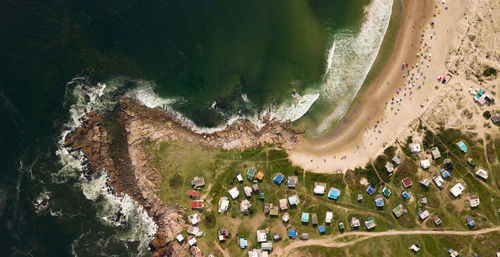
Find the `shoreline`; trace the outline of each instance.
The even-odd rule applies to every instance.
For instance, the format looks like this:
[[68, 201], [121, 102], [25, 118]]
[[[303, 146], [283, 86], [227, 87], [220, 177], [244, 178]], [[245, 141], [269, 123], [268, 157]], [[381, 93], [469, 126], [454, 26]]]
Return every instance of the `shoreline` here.
[[[401, 129], [399, 125], [406, 124], [418, 116], [425, 109], [416, 107], [411, 114], [406, 114], [405, 118], [398, 117], [398, 124], [384, 124], [384, 130], [389, 130], [392, 135], [385, 137], [384, 143], [380, 143], [383, 139], [379, 140], [378, 136], [366, 135], [373, 125], [386, 123], [388, 115], [384, 107], [397, 90], [405, 85], [405, 80], [402, 76], [401, 63], [408, 63], [412, 65], [419, 61], [417, 54], [420, 50], [421, 33], [430, 23], [436, 6], [444, 9], [443, 5], [431, 0], [425, 1], [403, 1], [403, 8], [401, 16], [401, 22], [392, 53], [387, 60], [387, 64], [373, 81], [358, 93], [345, 116], [334, 125], [330, 132], [321, 136], [314, 138], [299, 137], [296, 147], [288, 152], [291, 162], [303, 168], [316, 172], [331, 172], [350, 169], [362, 166], [369, 162], [373, 157], [383, 151], [385, 144], [396, 139], [397, 131]], [[442, 19], [455, 20], [460, 10], [464, 8], [465, 4], [461, 3], [452, 3], [453, 7], [434, 19]], [[434, 53], [432, 66], [438, 65], [442, 72], [448, 72], [443, 67], [447, 54], [447, 50], [441, 58], [436, 58]], [[410, 97], [410, 102], [422, 104], [427, 96], [423, 93], [423, 89]], [[452, 27], [445, 22], [438, 22], [438, 34], [446, 34]], [[445, 40], [439, 38], [431, 43], [436, 48], [445, 48], [450, 44]], [[378, 140], [374, 145], [374, 140]]]

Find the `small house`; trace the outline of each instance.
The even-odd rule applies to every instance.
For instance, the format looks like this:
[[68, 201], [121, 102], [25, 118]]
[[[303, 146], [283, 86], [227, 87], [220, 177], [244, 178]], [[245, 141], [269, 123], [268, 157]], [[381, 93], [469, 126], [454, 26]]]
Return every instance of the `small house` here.
[[287, 203], [287, 199], [285, 198], [281, 199], [280, 198], [279, 203], [280, 209], [283, 211], [288, 209]]
[[311, 221], [313, 226], [317, 226], [318, 224], [318, 220], [317, 215], [316, 213], [312, 213], [311, 216]]
[[436, 226], [438, 226], [442, 224], [442, 220], [438, 217], [437, 216], [434, 220], [435, 227]]
[[331, 211], [327, 211], [326, 214], [325, 219], [325, 223], [327, 224], [331, 224], [331, 223], [333, 219], [333, 213]]
[[370, 230], [376, 227], [376, 223], [373, 217], [369, 217], [368, 220], [365, 221], [365, 226], [367, 230]]
[[422, 205], [426, 205], [427, 203], [427, 198], [426, 197], [422, 197], [421, 199], [421, 203]]
[[184, 236], [182, 234], [178, 234], [176, 237], [176, 240], [180, 243], [184, 241]]
[[326, 229], [324, 225], [322, 225], [318, 227], [318, 231], [320, 234], [324, 234], [326, 231]]
[[282, 216], [282, 220], [285, 224], [286, 223], [289, 221], [289, 217], [290, 217], [288, 213], [284, 213]]
[[476, 166], [476, 162], [471, 158], [468, 158], [467, 161], [468, 165], [472, 167], [473, 168], [477, 167]]
[[433, 180], [437, 187], [442, 188], [442, 186], [444, 182], [443, 178], [439, 175], [435, 174], [433, 177]]
[[252, 190], [255, 194], [256, 193], [260, 190], [259, 185], [255, 183], [255, 184], [252, 185]]
[[236, 172], [236, 177], [238, 182], [241, 183], [243, 182], [243, 178], [240, 172]]
[[390, 175], [388, 176], [392, 175], [393, 171], [394, 171], [394, 167], [392, 163], [390, 162], [386, 162], [385, 166], [386, 170], [386, 172]]
[[288, 199], [290, 206], [297, 206], [297, 205], [300, 201], [300, 200], [297, 194], [296, 194], [294, 195], [293, 195], [289, 197], [288, 198]]
[[249, 211], [250, 206], [251, 208], [251, 203], [246, 199], [245, 199], [241, 201], [240, 206], [240, 212], [244, 215], [248, 215]]
[[403, 199], [407, 201], [409, 201], [411, 198], [411, 194], [407, 191], [403, 191], [402, 194]]
[[433, 160], [437, 160], [437, 159], [441, 158], [441, 154], [438, 147], [435, 147], [431, 149], [431, 155]]
[[256, 178], [260, 181], [262, 181], [264, 176], [264, 173], [261, 171], [259, 171], [256, 176]]
[[301, 218], [301, 222], [307, 224], [309, 221], [309, 213], [305, 212], [302, 212]]
[[450, 248], [448, 251], [448, 252], [450, 256], [451, 257], [459, 257], [459, 252]]
[[421, 220], [425, 220], [428, 216], [429, 218], [430, 212], [429, 214], [428, 210], [424, 210], [426, 211], [419, 211], [419, 214], [418, 214]]
[[273, 250], [272, 242], [266, 242], [261, 244], [261, 248], [264, 252], [265, 251], [269, 252]]
[[229, 201], [227, 197], [221, 197], [218, 204], [218, 212], [221, 213], [225, 213], [228, 209], [229, 205]]
[[195, 226], [199, 223], [200, 219], [199, 215], [196, 213], [189, 215], [188, 218], [189, 222], [193, 225]]
[[339, 189], [332, 187], [331, 187], [328, 194], [328, 198], [331, 199], [337, 200], [340, 195], [341, 195], [341, 191]]
[[289, 228], [288, 230], [288, 234], [289, 238], [294, 239], [295, 239], [296, 235], [295, 229]]
[[352, 217], [351, 220], [351, 229], [358, 229], [360, 227], [360, 223], [359, 219], [355, 218], [357, 217]]
[[399, 205], [392, 209], [392, 211], [396, 218], [398, 218], [402, 216], [402, 215], [407, 213], [407, 211], [405, 207], [401, 204], [399, 204]]
[[244, 189], [245, 196], [248, 198], [250, 198], [252, 195], [252, 189], [248, 186], [246, 186], [242, 189]]
[[284, 178], [284, 175], [281, 173], [277, 173], [274, 178], [273, 181], [278, 185], [280, 185], [282, 182]]
[[410, 145], [409, 143], [409, 148], [411, 153], [416, 154], [420, 153], [421, 151], [421, 145], [418, 143], [411, 143]]
[[423, 160], [421, 160], [420, 163], [420, 167], [421, 165], [422, 169], [427, 170], [430, 166], [431, 165], [429, 160], [427, 159]]
[[357, 199], [358, 202], [362, 202], [363, 198], [362, 194], [358, 194]]
[[495, 124], [496, 124], [500, 123], [500, 112], [495, 113], [491, 118], [491, 121]]
[[234, 188], [231, 188], [228, 192], [232, 198], [233, 199], [237, 199], [239, 195], [239, 191], [238, 191], [237, 187], [232, 187]]
[[242, 237], [241, 237], [239, 241], [239, 244], [241, 249], [245, 249], [248, 245], [248, 244], [247, 240]]
[[375, 197], [375, 201], [377, 208], [381, 208], [385, 205], [384, 198], [383, 200], [382, 196], [378, 195]]
[[484, 180], [487, 180], [488, 176], [488, 171], [483, 168], [479, 168], [476, 172], [475, 175], [480, 178]]
[[194, 210], [202, 210], [203, 208], [203, 200], [194, 200], [192, 201], [191, 202], [191, 208]]
[[479, 206], [480, 202], [479, 196], [475, 195], [471, 196], [468, 197], [469, 204], [471, 208], [475, 208]]
[[287, 180], [287, 186], [290, 188], [295, 188], [298, 181], [298, 177], [296, 176], [289, 176]]
[[458, 183], [454, 185], [450, 190], [451, 194], [455, 197], [457, 197], [461, 195], [465, 188], [461, 183]]
[[197, 237], [199, 237], [203, 235], [203, 231], [201, 231], [198, 227], [194, 226], [195, 227], [191, 226], [188, 226], [187, 231], [188, 234], [193, 235]]
[[192, 181], [191, 182], [192, 186], [196, 189], [196, 188], [200, 188], [204, 186], [205, 185], [205, 181], [204, 178], [198, 177], [194, 177]]
[[395, 155], [392, 159], [393, 163], [397, 166], [398, 166], [402, 163], [402, 159], [400, 155]]
[[403, 186], [406, 188], [410, 187], [412, 186], [412, 182], [409, 177], [407, 177], [403, 179], [402, 182]]
[[230, 236], [229, 229], [224, 227], [220, 229], [218, 235], [219, 241], [221, 242], [225, 241], [230, 238]]
[[267, 235], [265, 230], [258, 230], [256, 231], [257, 237], [257, 241], [258, 243], [262, 243], [267, 241]]
[[323, 195], [325, 193], [326, 183], [315, 182], [314, 190], [314, 194], [319, 195]]
[[416, 244], [412, 244], [409, 249], [415, 252], [415, 253], [419, 251], [420, 249], [418, 245]]
[[280, 241], [282, 238], [281, 234], [277, 233], [274, 233], [273, 236], [273, 240], [276, 241]]
[[441, 169], [441, 176], [445, 179], [450, 177], [450, 175], [449, 171], [445, 170], [446, 169]]
[[371, 195], [374, 193], [376, 185], [375, 187], [375, 184], [372, 184], [368, 187], [367, 192], [370, 196]]
[[198, 191], [192, 190], [188, 190], [188, 193], [189, 197], [193, 198], [194, 199], [200, 198], [200, 192]]
[[385, 186], [384, 187], [382, 190], [383, 195], [387, 198], [389, 198], [391, 194], [391, 191], [389, 187]]
[[464, 153], [466, 153], [468, 151], [467, 147], [463, 141], [461, 141], [457, 143], [457, 147]]
[[193, 235], [188, 241], [189, 245], [192, 246], [196, 245], [197, 241], [195, 237]]
[[420, 184], [426, 188], [428, 188], [430, 184], [431, 183], [429, 179], [426, 178], [422, 178], [419, 182]]
[[443, 162], [444, 169], [446, 169], [448, 171], [452, 171], [453, 169], [453, 164], [451, 160], [449, 159], [445, 159]]
[[256, 172], [255, 168], [248, 168], [247, 171], [247, 179], [250, 181], [252, 181], [254, 178]]
[[260, 192], [259, 194], [259, 198], [260, 200], [264, 200], [265, 199], [265, 195], [264, 192]]
[[270, 210], [270, 216], [275, 217], [277, 217], [279, 214], [279, 210], [278, 206], [272, 206]]
[[191, 256], [196, 257], [201, 257], [203, 256], [201, 250], [200, 251], [199, 247], [195, 246], [192, 246], [189, 250], [191, 254]]
[[339, 223], [338, 221], [338, 226], [340, 231], [343, 231], [345, 229], [345, 225], [341, 220]]
[[272, 204], [268, 203], [264, 203], [264, 214], [267, 215], [268, 215], [272, 206]]
[[300, 236], [301, 240], [308, 240], [308, 233], [302, 233]]
[[467, 217], [466, 220], [467, 225], [470, 227], [474, 227], [476, 224], [475, 220], [471, 217]]

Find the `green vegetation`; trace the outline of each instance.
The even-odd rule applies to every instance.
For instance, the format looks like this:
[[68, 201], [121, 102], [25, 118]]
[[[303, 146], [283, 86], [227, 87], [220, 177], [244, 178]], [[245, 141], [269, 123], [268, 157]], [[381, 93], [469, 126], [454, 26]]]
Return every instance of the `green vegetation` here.
[[492, 76], [496, 76], [497, 74], [497, 73], [496, 69], [492, 68], [493, 67], [489, 67], [483, 72], [483, 76], [487, 77]]
[[490, 119], [492, 115], [491, 115], [490, 111], [486, 111], [484, 112], [483, 113], [483, 117], [488, 120], [489, 119]]

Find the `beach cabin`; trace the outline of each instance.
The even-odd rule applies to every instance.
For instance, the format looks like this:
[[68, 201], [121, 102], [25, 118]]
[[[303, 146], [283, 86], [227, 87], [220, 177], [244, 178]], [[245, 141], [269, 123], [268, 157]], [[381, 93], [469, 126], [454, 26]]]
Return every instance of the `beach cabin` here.
[[278, 206], [272, 206], [270, 210], [270, 216], [275, 217], [277, 217], [279, 214], [279, 210]]
[[479, 206], [480, 202], [479, 196], [475, 195], [471, 196], [468, 197], [469, 204], [471, 208], [475, 208]]
[[391, 176], [394, 170], [394, 167], [392, 163], [388, 162], [387, 161], [385, 165], [386, 171], [387, 172], [389, 176]]
[[254, 177], [256, 173], [256, 172], [255, 168], [248, 168], [247, 171], [247, 180], [252, 181], [253, 181]]
[[284, 213], [282, 216], [282, 220], [285, 224], [286, 223], [289, 221], [289, 217], [290, 217], [288, 213]]
[[288, 234], [289, 238], [294, 239], [295, 239], [296, 235], [295, 229], [290, 228], [289, 230], [288, 228]]
[[229, 229], [224, 227], [220, 229], [218, 234], [219, 240], [220, 241], [222, 242], [225, 241], [230, 238], [230, 236]]
[[422, 178], [419, 182], [420, 184], [426, 188], [427, 188], [429, 187], [431, 182], [430, 181], [430, 180], [426, 178]]
[[427, 159], [423, 160], [421, 160], [420, 163], [420, 167], [421, 165], [422, 169], [427, 170], [430, 166], [431, 165], [429, 160]]
[[284, 175], [281, 173], [277, 173], [274, 178], [273, 180], [275, 184], [276, 183], [278, 185], [280, 185], [282, 182], [284, 178]]
[[203, 200], [194, 200], [192, 201], [191, 202], [191, 208], [194, 210], [202, 210], [203, 208]]
[[488, 176], [488, 171], [483, 168], [479, 168], [475, 174], [478, 177], [484, 180], [487, 180]]
[[435, 147], [431, 149], [431, 155], [433, 160], [437, 160], [437, 159], [441, 158], [441, 154], [438, 147]]
[[288, 209], [287, 203], [287, 199], [285, 197], [284, 199], [280, 199], [279, 202], [280, 209], [283, 211]]
[[326, 187], [326, 183], [315, 182], [314, 190], [314, 194], [319, 195], [323, 195], [325, 192]]
[[239, 244], [241, 249], [245, 249], [248, 245], [248, 244], [247, 240], [242, 237], [241, 237], [239, 241]]
[[229, 205], [229, 201], [227, 197], [221, 197], [218, 204], [218, 212], [222, 214], [223, 213], [225, 213], [228, 209]]
[[264, 176], [264, 173], [261, 171], [259, 171], [256, 176], [256, 178], [260, 181], [262, 181]]
[[269, 252], [273, 250], [272, 242], [264, 242], [266, 243], [262, 243], [261, 246], [262, 251], [266, 251]]
[[198, 191], [192, 190], [188, 190], [188, 193], [189, 197], [194, 198], [200, 198], [200, 192]]
[[205, 181], [204, 178], [200, 177], [194, 177], [192, 181], [191, 182], [192, 185], [195, 189], [203, 187], [205, 185]]
[[365, 226], [367, 230], [370, 230], [376, 227], [376, 223], [373, 217], [369, 217], [367, 221], [365, 221]]
[[444, 182], [443, 178], [439, 175], [435, 174], [433, 177], [433, 180], [437, 187], [442, 188], [442, 186]]
[[428, 210], [424, 210], [426, 211], [419, 211], [419, 215], [418, 213], [419, 216], [422, 221], [429, 217], [430, 216], [430, 212], [429, 214]]
[[195, 213], [188, 216], [188, 218], [189, 222], [193, 225], [195, 226], [199, 223], [200, 219], [199, 215]]
[[302, 233], [300, 236], [301, 240], [308, 240], [308, 233]]
[[385, 186], [382, 190], [383, 195], [387, 198], [389, 198], [391, 194], [391, 191], [389, 187]]
[[355, 217], [352, 217], [351, 220], [351, 229], [358, 229], [360, 226], [360, 220]]
[[338, 221], [338, 226], [340, 231], [344, 231], [345, 227], [345, 225], [341, 220], [339, 223]]
[[441, 176], [445, 179], [450, 177], [450, 175], [449, 171], [445, 170], [446, 169], [441, 169], [440, 174], [441, 172]]
[[467, 147], [463, 141], [461, 141], [457, 143], [458, 148], [464, 153], [466, 153], [468, 151]]
[[407, 191], [403, 191], [402, 194], [403, 199], [409, 201], [411, 198], [411, 194]]
[[258, 184], [254, 183], [252, 186], [252, 191], [255, 193], [257, 193], [260, 189]]
[[416, 154], [420, 153], [421, 151], [421, 145], [417, 143], [411, 143], [410, 145], [409, 143], [409, 148], [411, 153]]
[[236, 177], [238, 182], [241, 183], [243, 182], [243, 178], [241, 174], [239, 173], [241, 172], [236, 172]]
[[265, 194], [266, 193], [263, 192], [259, 193], [259, 198], [260, 200], [264, 200], [265, 198]]
[[371, 195], [374, 193], [376, 185], [374, 184], [372, 184], [368, 187], [367, 192], [370, 196]]
[[295, 195], [293, 195], [289, 197], [288, 198], [288, 199], [290, 206], [297, 206], [297, 205], [300, 201], [299, 197], [296, 193]]
[[311, 216], [311, 221], [313, 226], [317, 226], [318, 224], [317, 214], [316, 213], [312, 213]]
[[375, 201], [377, 208], [381, 208], [385, 205], [384, 198], [383, 200], [382, 196], [378, 195], [375, 197]]
[[451, 194], [455, 197], [457, 197], [461, 195], [465, 188], [461, 183], [458, 183], [454, 185], [450, 190]]
[[251, 203], [246, 199], [245, 199], [241, 201], [240, 206], [240, 212], [244, 215], [248, 215], [249, 211], [250, 206], [251, 208]]
[[278, 241], [282, 239], [282, 238], [281, 234], [277, 233], [274, 233], [273, 235], [273, 239], [274, 241]]
[[298, 181], [298, 177], [296, 176], [289, 176], [287, 180], [287, 186], [290, 188], [295, 188]]
[[196, 245], [197, 241], [195, 237], [194, 236], [190, 236], [192, 237], [188, 240], [188, 244], [191, 246], [192, 246]]
[[402, 157], [399, 155], [395, 155], [392, 159], [393, 163], [397, 166], [399, 166], [402, 162]]
[[358, 194], [357, 199], [358, 202], [362, 202], [363, 198], [362, 194]]
[[326, 231], [326, 229], [324, 225], [322, 225], [318, 227], [318, 231], [320, 234], [324, 234]]
[[331, 224], [331, 223], [333, 219], [333, 213], [331, 211], [327, 211], [326, 214], [325, 219], [325, 223], [327, 224]]
[[442, 220], [438, 217], [437, 216], [434, 220], [435, 227], [436, 226], [438, 226], [442, 224]]
[[443, 163], [444, 169], [446, 169], [448, 171], [452, 171], [453, 169], [453, 164], [451, 160], [449, 159], [445, 159]]
[[412, 186], [412, 182], [409, 177], [405, 177], [407, 178], [402, 179], [402, 185], [406, 188], [407, 188]]
[[245, 196], [248, 198], [250, 198], [252, 195], [252, 189], [248, 186], [246, 186], [242, 189], [244, 189]]
[[339, 196], [340, 198], [341, 192], [339, 189], [332, 187], [331, 187], [328, 194], [328, 198], [330, 199], [337, 200]]
[[237, 187], [235, 187], [231, 188], [228, 192], [229, 194], [232, 198], [233, 199], [237, 199], [239, 195], [239, 191], [238, 191]]
[[309, 221], [309, 213], [305, 212], [302, 212], [301, 218], [301, 222], [305, 224], [307, 224]]
[[407, 211], [405, 207], [401, 204], [399, 204], [399, 205], [392, 209], [392, 211], [396, 218], [398, 218], [402, 216], [402, 215], [407, 213]]
[[470, 227], [474, 227], [476, 224], [475, 220], [471, 217], [467, 217], [466, 220], [467, 225]]
[[257, 241], [258, 243], [262, 243], [267, 241], [267, 235], [265, 230], [257, 230], [256, 233], [257, 237]]
[[427, 198], [426, 197], [422, 197], [420, 202], [422, 203], [420, 204], [425, 206], [427, 203]]
[[184, 236], [182, 234], [178, 234], [176, 237], [176, 240], [180, 243], [184, 241]]

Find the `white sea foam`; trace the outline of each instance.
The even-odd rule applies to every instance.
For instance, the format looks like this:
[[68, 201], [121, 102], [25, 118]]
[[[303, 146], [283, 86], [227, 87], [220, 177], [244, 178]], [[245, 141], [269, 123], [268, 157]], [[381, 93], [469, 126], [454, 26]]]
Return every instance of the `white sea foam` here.
[[334, 102], [335, 106], [334, 110], [328, 115], [322, 119], [321, 123], [316, 128], [316, 133], [321, 133], [329, 129], [332, 123], [342, 117], [345, 113], [361, 87], [377, 55], [388, 27], [392, 10], [393, 0], [374, 0], [365, 10], [365, 14], [366, 20], [363, 24], [359, 32], [344, 30], [338, 32], [334, 35], [335, 41], [335, 52], [327, 59], [333, 61], [329, 65], [329, 70], [320, 92], [321, 97], [319, 101]]

